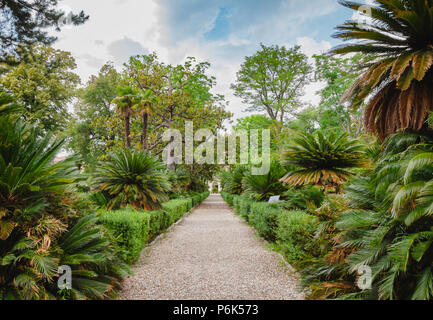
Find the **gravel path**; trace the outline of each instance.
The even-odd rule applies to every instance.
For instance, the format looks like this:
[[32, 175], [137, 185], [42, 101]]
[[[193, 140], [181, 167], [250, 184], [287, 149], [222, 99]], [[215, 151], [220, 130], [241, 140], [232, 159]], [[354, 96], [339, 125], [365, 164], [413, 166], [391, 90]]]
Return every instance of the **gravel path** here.
[[265, 248], [265, 243], [256, 236], [254, 230], [238, 217], [234, 215], [232, 211], [219, 195], [212, 195], [188, 217], [148, 249], [144, 250], [138, 264], [133, 267], [134, 275], [125, 279], [123, 288], [118, 299], [125, 300], [244, 300], [290, 300], [303, 299], [303, 295], [299, 293], [296, 288], [297, 281], [295, 276], [284, 264], [280, 255]]

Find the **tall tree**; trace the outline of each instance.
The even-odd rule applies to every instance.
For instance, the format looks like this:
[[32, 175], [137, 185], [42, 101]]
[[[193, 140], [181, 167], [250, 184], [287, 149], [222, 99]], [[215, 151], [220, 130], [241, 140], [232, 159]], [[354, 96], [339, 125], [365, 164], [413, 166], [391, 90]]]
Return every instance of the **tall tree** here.
[[155, 107], [157, 100], [155, 96], [151, 90], [148, 90], [144, 92], [139, 92], [134, 98], [134, 106], [133, 106], [142, 119], [141, 146], [143, 150], [147, 150], [148, 148], [147, 142], [148, 138], [148, 131], [149, 119], [154, 113], [156, 108]]
[[100, 158], [108, 154], [107, 149], [111, 145], [106, 141], [114, 141], [116, 136], [121, 136], [123, 131], [120, 124], [115, 126], [107, 125], [102, 125], [116, 121], [121, 121], [120, 117], [115, 116], [115, 111], [111, 103], [117, 96], [117, 88], [120, 84], [120, 75], [115, 69], [113, 65], [108, 63], [102, 67], [97, 75], [91, 76], [85, 87], [77, 91], [77, 101], [74, 106], [75, 111], [73, 119], [69, 124], [67, 135], [69, 142], [68, 147], [76, 153], [80, 154], [86, 164], [93, 167]]
[[121, 114], [124, 120], [124, 125], [126, 146], [131, 149], [131, 130], [130, 128], [131, 118], [134, 112], [133, 107], [135, 98], [137, 93], [134, 89], [128, 86], [123, 85], [118, 87], [117, 92], [118, 96], [111, 102], [116, 105], [116, 109], [119, 114]]
[[[352, 40], [357, 41], [337, 47], [333, 51], [337, 54], [356, 53], [373, 54], [377, 58], [367, 65], [363, 73], [348, 91], [345, 97], [355, 106], [362, 104], [368, 97], [372, 95], [366, 108], [365, 119], [365, 126], [371, 132], [376, 134], [382, 139], [399, 131], [407, 129], [418, 131], [427, 126], [425, 121], [429, 113], [433, 108], [433, 49], [433, 2], [429, 0], [415, 0], [411, 1], [403, 0], [376, 0], [371, 7], [371, 18], [364, 23], [354, 20], [350, 20], [339, 26], [335, 37], [346, 40]], [[365, 4], [350, 1], [339, 1], [343, 5], [356, 11]]]
[[26, 120], [37, 125], [46, 131], [50, 131], [55, 133], [65, 129], [70, 115], [68, 111], [67, 106], [72, 100], [75, 95], [76, 86], [80, 84], [80, 78], [73, 71], [76, 67], [75, 60], [69, 52], [67, 52], [40, 45], [31, 46], [30, 50], [19, 49], [18, 54], [23, 58], [18, 65], [10, 69], [10, 71], [0, 78], [0, 85], [17, 99], [17, 102], [25, 107], [25, 111], [24, 116]]
[[245, 58], [245, 62], [242, 64], [241, 69], [237, 74], [237, 78], [236, 83], [231, 85], [235, 95], [242, 98], [244, 102], [251, 106], [246, 111], [267, 112], [271, 120], [277, 120], [283, 123], [287, 115], [295, 111], [300, 105], [300, 97], [302, 96], [305, 85], [308, 84], [311, 78], [312, 67], [310, 66], [306, 55], [302, 53], [299, 46], [287, 49], [285, 47], [273, 46], [268, 47], [261, 44], [261, 49], [253, 55]]
[[77, 25], [84, 23], [88, 18], [83, 11], [77, 14], [69, 12], [64, 12], [58, 8], [58, 0], [0, 0], [0, 62], [16, 63], [15, 54], [18, 47], [23, 45], [28, 46], [38, 43], [46, 45], [51, 45], [57, 38], [49, 35], [46, 29], [53, 27], [58, 31], [61, 31], [62, 23], [66, 18], [70, 24]]
[[318, 55], [314, 56], [315, 62], [315, 79], [326, 83], [324, 88], [320, 92], [321, 99], [319, 108], [321, 129], [325, 129], [340, 130], [345, 132], [352, 137], [357, 137], [361, 134], [363, 127], [363, 122], [361, 121], [362, 113], [361, 108], [357, 109], [352, 109], [349, 103], [343, 103], [340, 101], [344, 94], [360, 74], [359, 66], [367, 60], [362, 55], [358, 54], [345, 59], [334, 56], [324, 55]]

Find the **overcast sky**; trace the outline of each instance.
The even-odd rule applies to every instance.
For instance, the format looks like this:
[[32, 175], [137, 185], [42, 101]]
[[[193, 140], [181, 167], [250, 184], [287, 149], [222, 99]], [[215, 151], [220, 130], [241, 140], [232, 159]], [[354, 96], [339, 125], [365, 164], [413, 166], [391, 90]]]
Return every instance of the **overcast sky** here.
[[[119, 69], [133, 55], [157, 52], [162, 61], [173, 64], [182, 63], [186, 57], [193, 56], [213, 64], [210, 73], [216, 77], [218, 84], [214, 91], [225, 95], [230, 102], [230, 110], [238, 118], [246, 115], [243, 111], [246, 107], [238, 98], [234, 97], [229, 87], [234, 81], [244, 57], [252, 54], [258, 50], [260, 43], [267, 45], [275, 44], [289, 46], [300, 44], [307, 55], [325, 52], [339, 43], [331, 37], [336, 26], [352, 16], [351, 11], [340, 6], [336, 0], [65, 0], [61, 3], [74, 11], [84, 10], [91, 17], [83, 26], [68, 28], [57, 34], [59, 40], [54, 47], [71, 52], [76, 59], [78, 67], [76, 71], [85, 83], [91, 74], [96, 74], [100, 67], [108, 61], [113, 61]], [[318, 99], [315, 93], [320, 87], [318, 84], [308, 87], [305, 100], [317, 104]]]

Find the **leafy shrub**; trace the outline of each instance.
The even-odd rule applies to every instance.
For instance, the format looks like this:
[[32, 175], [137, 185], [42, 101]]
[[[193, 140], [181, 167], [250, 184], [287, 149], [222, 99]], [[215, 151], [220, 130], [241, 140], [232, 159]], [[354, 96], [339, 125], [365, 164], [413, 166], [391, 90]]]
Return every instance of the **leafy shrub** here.
[[233, 199], [232, 201], [233, 205], [232, 205], [234, 210], [235, 210], [236, 213], [239, 213], [240, 211], [240, 202], [242, 198], [241, 196], [235, 195], [231, 198]]
[[254, 202], [253, 200], [244, 198], [242, 197], [239, 202], [239, 213], [241, 217], [248, 221], [249, 214], [250, 212], [251, 206]]
[[255, 227], [259, 234], [267, 240], [273, 242], [276, 240], [276, 232], [278, 224], [278, 218], [282, 211], [276, 205], [260, 202], [256, 202], [251, 205], [251, 210], [248, 219], [251, 225]]
[[106, 228], [113, 232], [114, 237], [119, 245], [123, 250], [123, 259], [129, 263], [135, 263], [138, 259], [142, 250], [148, 242], [150, 230], [150, 216], [147, 212], [134, 210], [130, 208], [126, 208], [118, 211], [107, 211], [102, 213], [100, 221]]
[[162, 204], [163, 210], [167, 212], [169, 216], [170, 225], [174, 223], [180, 219], [185, 213], [189, 211], [188, 209], [190, 201], [186, 199], [174, 199]]
[[306, 257], [312, 249], [312, 244], [314, 235], [318, 222], [319, 222], [317, 217], [307, 214], [302, 211], [283, 211], [278, 217], [276, 233], [277, 241], [279, 247], [286, 258], [290, 262], [296, 262]]
[[162, 231], [166, 229], [166, 225], [168, 225], [168, 215], [163, 211], [165, 210], [158, 210], [160, 211], [156, 211], [148, 212], [148, 213], [150, 217], [149, 226], [149, 235], [148, 240], [151, 241], [157, 237]]

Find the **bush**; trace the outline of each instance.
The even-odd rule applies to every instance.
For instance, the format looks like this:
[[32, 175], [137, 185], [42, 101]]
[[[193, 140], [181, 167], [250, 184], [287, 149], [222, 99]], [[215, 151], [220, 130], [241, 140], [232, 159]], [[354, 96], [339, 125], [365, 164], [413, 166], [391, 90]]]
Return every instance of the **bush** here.
[[233, 198], [233, 205], [232, 205], [234, 210], [235, 210], [236, 213], [239, 213], [240, 211], [240, 202], [242, 199], [242, 197], [237, 195], [234, 195]]
[[146, 213], [149, 214], [150, 218], [149, 227], [150, 227], [148, 240], [151, 241], [155, 239], [159, 234], [167, 228], [168, 222], [169, 221], [168, 216], [163, 210], [158, 210], [160, 211], [154, 211]]
[[142, 211], [138, 211], [128, 208], [116, 211], [110, 211], [102, 212], [100, 221], [105, 227], [111, 231], [116, 239], [118, 244], [124, 251], [122, 256], [125, 261], [129, 263], [135, 263], [138, 259], [141, 252], [149, 240], [151, 215], [149, 213]]
[[189, 211], [188, 209], [190, 201], [191, 200], [185, 199], [174, 199], [162, 204], [163, 210], [165, 210], [168, 214], [170, 218], [170, 225], [178, 221], [183, 215]]
[[278, 218], [276, 232], [277, 242], [279, 247], [286, 258], [290, 262], [295, 262], [305, 258], [308, 252], [312, 250], [312, 239], [317, 227], [319, 221], [317, 217], [307, 214], [302, 211], [282, 211]]
[[247, 199], [242, 197], [239, 201], [239, 213], [241, 217], [248, 221], [248, 217], [250, 212], [251, 206], [254, 202], [253, 200]]
[[257, 202], [252, 204], [248, 219], [251, 225], [255, 227], [261, 236], [265, 238], [266, 240], [274, 242], [276, 239], [276, 231], [278, 224], [278, 218], [282, 211], [274, 204], [270, 204], [261, 202]]

